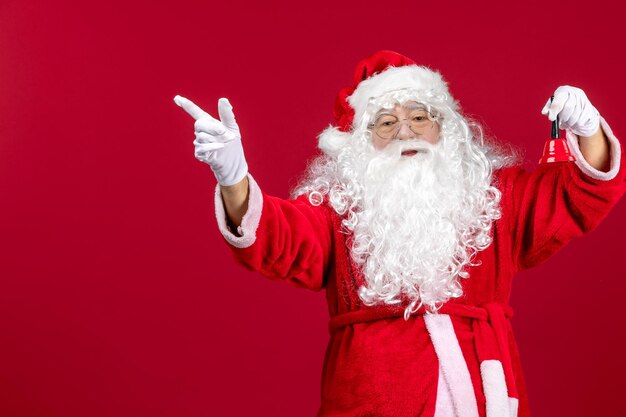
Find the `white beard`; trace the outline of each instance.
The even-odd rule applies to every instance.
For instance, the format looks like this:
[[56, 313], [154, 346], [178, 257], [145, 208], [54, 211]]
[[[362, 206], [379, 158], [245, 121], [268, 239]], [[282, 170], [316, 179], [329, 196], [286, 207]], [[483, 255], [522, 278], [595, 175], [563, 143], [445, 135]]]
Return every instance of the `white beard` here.
[[[352, 256], [354, 261], [361, 266], [366, 283], [358, 292], [368, 306], [380, 303], [390, 304], [409, 303], [405, 316], [415, 311], [423, 304], [432, 311], [437, 309], [445, 302], [462, 294], [460, 278], [469, 276], [463, 271], [474, 253], [471, 242], [476, 236], [477, 223], [476, 214], [485, 214], [485, 209], [469, 206], [467, 186], [477, 186], [466, 181], [462, 165], [445, 153], [441, 145], [433, 145], [421, 140], [409, 141], [397, 141], [389, 145], [382, 151], [374, 151], [370, 159], [359, 164], [361, 169], [355, 182], [360, 183], [362, 191], [353, 234]], [[404, 149], [420, 149], [419, 154], [412, 156], [401, 156]], [[483, 189], [489, 188], [486, 180]]]
[[[435, 147], [422, 140], [394, 141], [381, 152], [373, 149], [369, 132], [362, 127], [348, 134], [329, 127], [320, 137], [320, 148], [325, 153], [309, 165], [306, 176], [294, 192], [294, 197], [306, 193], [312, 205], [328, 204], [343, 218], [342, 225], [348, 233], [352, 233], [351, 257], [362, 270], [365, 282], [359, 289], [359, 295], [366, 305], [388, 304], [405, 306], [405, 319], [422, 306], [433, 313], [450, 299], [459, 297], [463, 294], [461, 280], [470, 277], [466, 270], [477, 252], [486, 249], [491, 243], [492, 222], [500, 217], [500, 191], [491, 185], [492, 169], [514, 164], [517, 158], [514, 153], [482, 144], [482, 133], [479, 128], [474, 131], [461, 115], [448, 109], [444, 116], [439, 142]], [[425, 151], [413, 156], [401, 156], [403, 149], [417, 149]]]

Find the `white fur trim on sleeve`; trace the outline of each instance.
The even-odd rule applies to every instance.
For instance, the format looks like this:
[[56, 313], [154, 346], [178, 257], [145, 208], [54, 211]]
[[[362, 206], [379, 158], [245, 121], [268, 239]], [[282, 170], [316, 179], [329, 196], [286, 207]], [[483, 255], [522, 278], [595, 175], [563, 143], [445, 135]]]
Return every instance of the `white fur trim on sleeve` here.
[[609, 140], [610, 152], [610, 170], [607, 172], [603, 172], [592, 167], [584, 158], [580, 150], [578, 136], [569, 130], [566, 130], [566, 136], [568, 144], [572, 153], [576, 159], [576, 164], [583, 173], [592, 178], [606, 181], [615, 178], [620, 168], [621, 152], [621, 146], [605, 119], [600, 116], [600, 125]]
[[242, 219], [242, 223], [237, 229], [239, 236], [235, 235], [229, 228], [227, 224], [227, 218], [224, 207], [219, 184], [217, 185], [215, 193], [215, 210], [218, 226], [220, 231], [228, 243], [238, 248], [246, 248], [252, 245], [256, 239], [256, 231], [260, 221], [263, 204], [263, 198], [262, 193], [258, 185], [251, 175], [248, 173], [249, 191], [248, 209]]
[[479, 415], [474, 391], [469, 371], [455, 333], [450, 316], [445, 314], [427, 314], [423, 317], [437, 355], [444, 378], [449, 390], [456, 413], [455, 416], [462, 417], [478, 417]]

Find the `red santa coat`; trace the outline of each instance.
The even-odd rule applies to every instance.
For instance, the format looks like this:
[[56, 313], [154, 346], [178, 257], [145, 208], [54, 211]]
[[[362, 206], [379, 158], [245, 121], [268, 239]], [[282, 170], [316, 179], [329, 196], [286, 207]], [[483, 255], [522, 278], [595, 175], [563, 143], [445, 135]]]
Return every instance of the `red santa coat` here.
[[319, 290], [325, 288], [329, 311], [331, 336], [325, 358], [322, 377], [322, 401], [318, 416], [357, 416], [432, 417], [449, 416], [512, 417], [529, 415], [527, 396], [519, 357], [509, 320], [512, 314], [508, 305], [513, 275], [517, 272], [539, 264], [570, 240], [593, 229], [606, 215], [626, 189], [620, 145], [603, 119], [602, 126], [611, 143], [611, 169], [605, 174], [588, 165], [580, 153], [575, 136], [568, 134], [568, 141], [578, 162], [540, 165], [532, 174], [518, 167], [502, 169], [494, 173], [494, 183], [502, 192], [502, 218], [494, 223], [492, 244], [478, 255], [479, 266], [469, 268], [470, 278], [463, 281], [463, 297], [447, 302], [437, 314], [418, 313], [405, 322], [402, 308], [366, 307], [356, 292], [365, 280], [349, 256], [350, 236], [341, 232], [341, 219], [329, 205], [312, 206], [305, 196], [290, 201], [265, 195], [251, 176], [249, 208], [235, 236], [227, 228], [219, 187], [216, 191], [216, 211], [220, 229], [241, 263], [271, 279], [284, 280], [296, 286]]

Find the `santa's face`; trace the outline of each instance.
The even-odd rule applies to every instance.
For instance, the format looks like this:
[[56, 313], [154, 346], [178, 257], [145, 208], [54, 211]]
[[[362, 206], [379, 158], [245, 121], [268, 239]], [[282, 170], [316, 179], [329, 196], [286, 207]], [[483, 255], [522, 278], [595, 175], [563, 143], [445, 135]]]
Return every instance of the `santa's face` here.
[[[395, 141], [415, 139], [420, 139], [432, 144], [438, 143], [440, 139], [440, 128], [435, 116], [431, 114], [423, 104], [411, 100], [400, 105], [400, 103], [391, 109], [382, 109], [377, 112], [374, 120], [369, 127], [372, 134], [372, 142], [375, 149], [382, 150]], [[402, 154], [407, 157], [415, 156], [418, 153], [408, 150]]]

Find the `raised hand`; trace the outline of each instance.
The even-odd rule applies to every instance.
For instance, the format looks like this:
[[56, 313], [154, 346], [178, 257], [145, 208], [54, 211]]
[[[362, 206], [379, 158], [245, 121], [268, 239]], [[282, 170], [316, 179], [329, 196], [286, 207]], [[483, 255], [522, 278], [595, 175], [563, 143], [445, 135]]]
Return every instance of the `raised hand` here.
[[599, 130], [600, 116], [597, 110], [591, 103], [582, 89], [570, 86], [561, 86], [556, 89], [552, 103], [549, 99], [542, 110], [542, 114], [547, 115], [550, 120], [554, 121], [558, 114], [559, 120], [560, 128], [565, 129], [569, 129], [578, 136], [586, 137], [590, 137]]
[[218, 100], [218, 110], [220, 121], [214, 118], [190, 100], [178, 95], [174, 99], [175, 103], [185, 110], [195, 121], [194, 126], [195, 138], [194, 142], [195, 148], [195, 158], [210, 165], [220, 185], [227, 186], [237, 184], [247, 175], [248, 169], [241, 142], [241, 135], [230, 103], [225, 97]]

